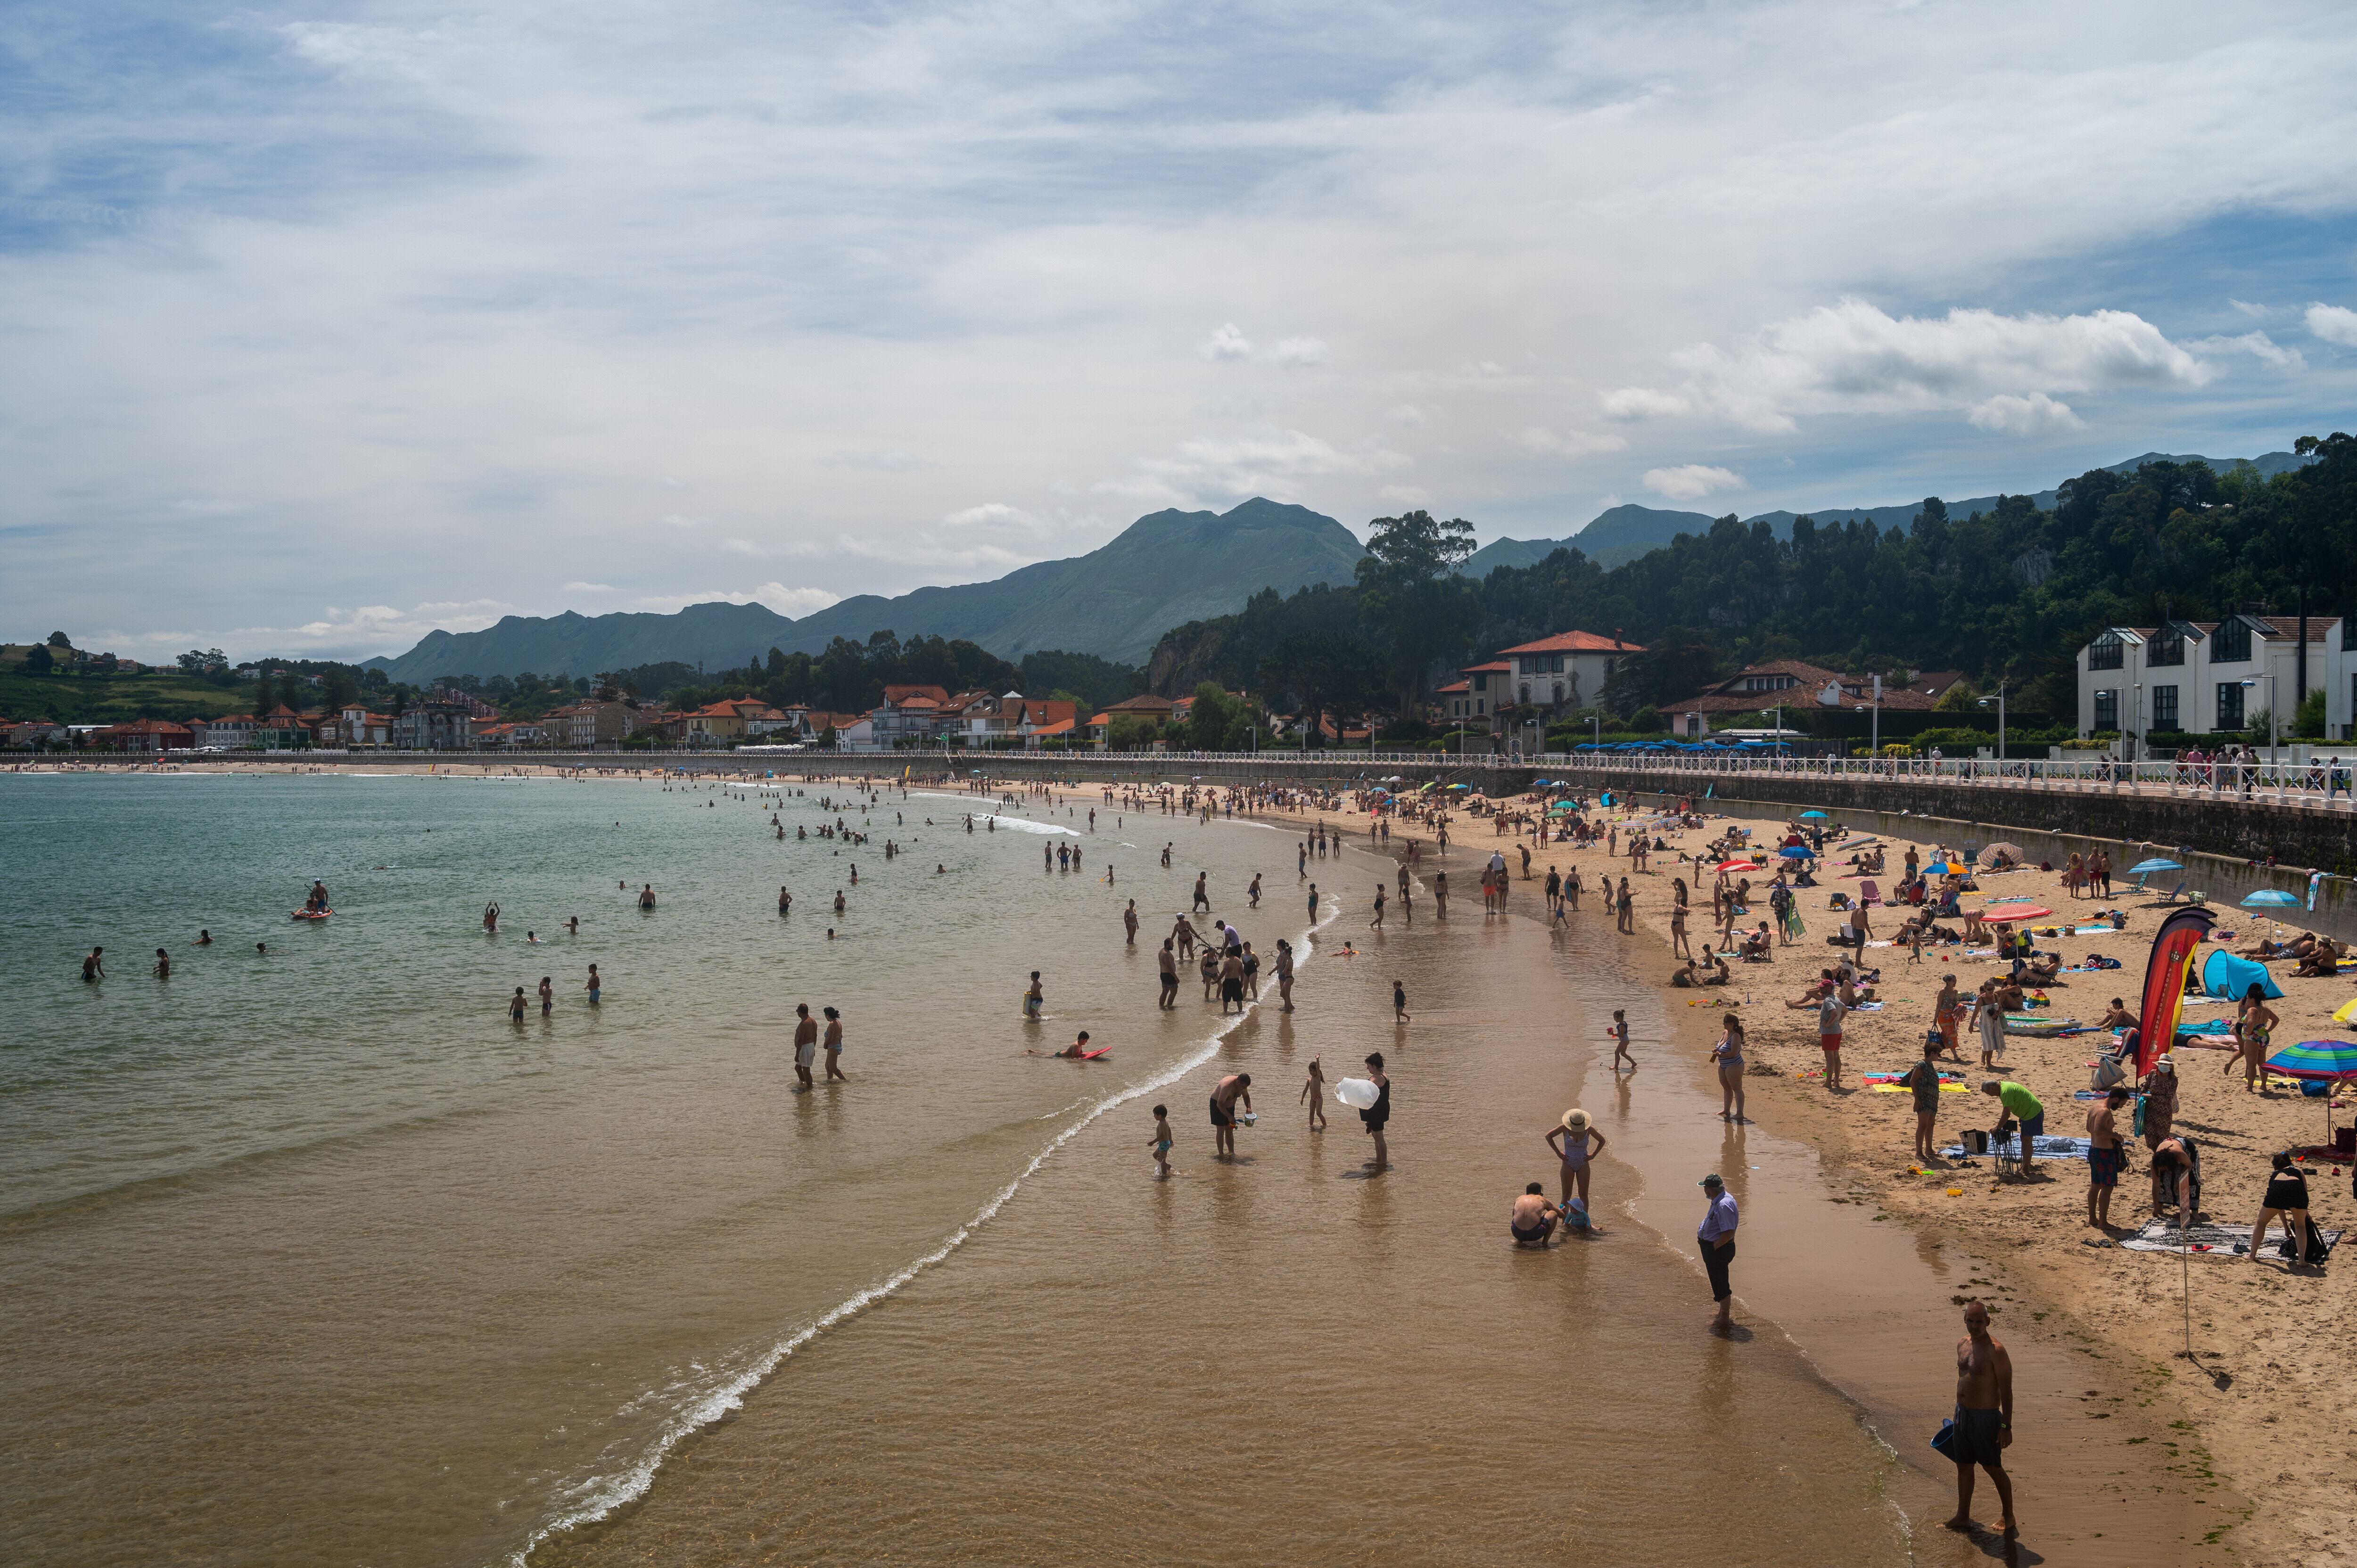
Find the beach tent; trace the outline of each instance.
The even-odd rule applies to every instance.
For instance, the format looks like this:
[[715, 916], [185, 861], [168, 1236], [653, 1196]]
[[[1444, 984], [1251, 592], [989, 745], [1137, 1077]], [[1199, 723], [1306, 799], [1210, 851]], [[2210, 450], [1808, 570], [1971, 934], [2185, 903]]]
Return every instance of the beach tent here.
[[2263, 964], [2239, 957], [2222, 950], [2212, 950], [2202, 961], [2201, 974], [2203, 991], [2211, 996], [2239, 999], [2244, 996], [2251, 983], [2260, 983], [2266, 999], [2277, 999], [2285, 994], [2274, 982]]

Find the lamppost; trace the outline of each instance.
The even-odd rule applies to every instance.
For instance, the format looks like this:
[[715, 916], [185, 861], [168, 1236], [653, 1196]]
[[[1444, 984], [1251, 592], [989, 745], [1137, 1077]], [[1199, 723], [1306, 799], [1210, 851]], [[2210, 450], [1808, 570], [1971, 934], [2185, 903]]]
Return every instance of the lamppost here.
[[1781, 746], [1781, 704], [1777, 704], [1770, 710], [1760, 710], [1761, 716], [1771, 716], [1772, 722], [1770, 754], [1772, 766], [1779, 755], [1778, 748]]
[[[2002, 765], [2006, 759], [2006, 697], [2007, 682], [2001, 680], [1998, 691], [1995, 695], [1999, 716], [1998, 759], [2002, 775]], [[1979, 698], [1979, 705], [1985, 709], [1991, 700], [1988, 696]]]
[[2270, 769], [2277, 768], [2277, 749], [2279, 731], [2279, 715], [2276, 712], [2276, 675], [2271, 671], [2259, 677], [2244, 679], [2239, 684], [2245, 690], [2255, 689], [2259, 679], [2268, 682], [2270, 729]]

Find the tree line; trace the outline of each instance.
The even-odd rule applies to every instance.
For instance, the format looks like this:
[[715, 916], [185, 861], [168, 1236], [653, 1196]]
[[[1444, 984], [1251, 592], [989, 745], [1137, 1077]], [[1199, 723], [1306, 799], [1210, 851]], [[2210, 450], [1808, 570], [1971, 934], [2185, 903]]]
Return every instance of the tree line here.
[[1524, 568], [1501, 567], [1476, 580], [1456, 572], [1473, 546], [1471, 524], [1417, 512], [1376, 521], [1353, 584], [1256, 594], [1236, 614], [1187, 624], [1164, 634], [1148, 666], [1153, 691], [1174, 695], [1204, 682], [1256, 688], [1307, 714], [1385, 708], [1405, 718], [1462, 664], [1501, 648], [1575, 628], [1643, 643], [1599, 699], [1619, 716], [1684, 699], [1750, 662], [1797, 658], [1854, 674], [1954, 669], [1986, 691], [2004, 680], [2024, 715], [2076, 720], [2076, 651], [2105, 626], [2214, 619], [2236, 611], [2331, 616], [2349, 609], [2357, 555], [2357, 439], [2340, 433], [2296, 443], [2307, 464], [2268, 478], [2245, 463], [2220, 473], [2204, 463], [2148, 462], [2129, 475], [2098, 468], [2062, 482], [2050, 511], [2018, 495], [1960, 520], [1928, 497], [1905, 528], [1797, 519], [1788, 539], [1732, 516], [1609, 571], [1572, 546]]

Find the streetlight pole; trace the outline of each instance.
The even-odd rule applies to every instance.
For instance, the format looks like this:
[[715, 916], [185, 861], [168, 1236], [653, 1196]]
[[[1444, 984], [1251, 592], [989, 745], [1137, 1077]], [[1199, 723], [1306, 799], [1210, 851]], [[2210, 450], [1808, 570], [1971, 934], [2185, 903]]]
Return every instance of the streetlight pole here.
[[2257, 679], [2264, 679], [2268, 682], [2270, 727], [2270, 770], [2278, 768], [2277, 752], [2279, 731], [2275, 674], [2270, 671], [2259, 677], [2244, 679], [2240, 683], [2244, 689], [2255, 689]]

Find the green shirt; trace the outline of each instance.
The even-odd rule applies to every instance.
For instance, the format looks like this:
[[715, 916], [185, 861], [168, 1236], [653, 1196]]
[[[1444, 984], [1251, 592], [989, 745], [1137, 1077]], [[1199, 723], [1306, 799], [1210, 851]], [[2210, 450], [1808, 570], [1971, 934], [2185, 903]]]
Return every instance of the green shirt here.
[[2019, 1121], [2026, 1121], [2043, 1114], [2043, 1103], [2024, 1086], [2010, 1080], [2000, 1082], [1998, 1097], [2005, 1111]]

